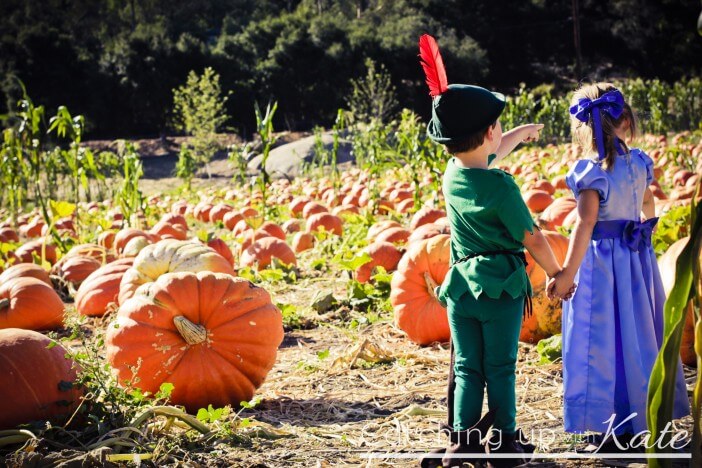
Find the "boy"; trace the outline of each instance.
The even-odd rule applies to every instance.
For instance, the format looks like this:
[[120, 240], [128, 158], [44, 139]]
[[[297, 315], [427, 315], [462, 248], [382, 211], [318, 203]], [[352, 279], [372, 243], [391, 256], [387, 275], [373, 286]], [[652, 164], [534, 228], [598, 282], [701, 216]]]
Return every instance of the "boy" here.
[[[441, 462], [443, 467], [460, 466], [466, 454], [485, 453], [485, 446], [481, 443], [489, 427], [493, 424], [493, 434], [487, 447], [489, 453], [524, 453], [526, 446], [517, 440], [521, 436], [516, 424], [515, 374], [517, 351], [523, 311], [530, 313], [531, 286], [525, 269], [526, 259], [522, 248], [526, 248], [551, 278], [561, 270], [545, 238], [535, 225], [512, 176], [503, 171], [488, 167], [506, 156], [521, 142], [536, 140], [543, 125], [533, 124], [521, 126], [503, 134], [499, 119], [505, 105], [504, 96], [476, 86], [441, 83], [445, 71], [431, 76], [431, 68], [443, 67], [437, 47], [436, 54], [422, 53], [427, 80], [433, 92], [432, 119], [428, 127], [428, 137], [446, 146], [452, 157], [449, 161], [442, 181], [447, 214], [451, 227], [451, 267], [439, 291], [439, 299], [447, 305], [452, 340], [453, 366], [449, 382], [449, 417], [450, 443]], [[513, 459], [489, 459], [488, 467], [512, 467], [526, 462], [522, 454]], [[484, 386], [487, 386], [489, 413], [481, 420]], [[439, 460], [426, 458], [421, 466], [431, 466]]]

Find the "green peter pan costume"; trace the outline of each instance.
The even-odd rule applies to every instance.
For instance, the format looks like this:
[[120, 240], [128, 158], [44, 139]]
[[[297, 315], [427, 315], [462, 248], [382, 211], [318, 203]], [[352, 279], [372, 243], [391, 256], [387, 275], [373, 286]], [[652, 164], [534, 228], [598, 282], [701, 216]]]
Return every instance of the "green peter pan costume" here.
[[[533, 232], [534, 224], [530, 213], [513, 178], [505, 172], [498, 169], [462, 168], [451, 158], [444, 174], [443, 189], [448, 218], [451, 226], [451, 267], [439, 291], [439, 299], [447, 305], [454, 355], [453, 429], [459, 431], [471, 428], [480, 418], [483, 402], [484, 388], [487, 383], [488, 407], [497, 410], [493, 427], [507, 433], [514, 433], [516, 428], [515, 370], [518, 342], [525, 301], [532, 293], [524, 262], [517, 253], [522, 252], [524, 231]], [[472, 255], [489, 252], [503, 252], [487, 255]], [[492, 162], [494, 155], [487, 162]]]
[[[516, 431], [515, 371], [518, 342], [525, 305], [530, 305], [531, 285], [526, 272], [522, 241], [526, 230], [532, 233], [535, 225], [518, 187], [511, 175], [498, 169], [465, 168], [457, 165], [453, 158], [448, 162], [443, 181], [443, 190], [451, 232], [451, 267], [439, 290], [439, 299], [447, 305], [453, 352], [452, 369], [449, 386], [449, 428], [454, 431], [466, 431], [480, 420], [485, 386], [488, 394], [488, 405], [495, 418], [493, 427], [508, 435]], [[484, 130], [498, 119], [505, 105], [504, 96], [476, 86], [451, 84], [447, 90], [433, 99], [432, 116], [428, 129], [429, 137], [442, 144], [456, 143], [474, 133]], [[494, 154], [488, 157], [488, 166], [496, 158]]]

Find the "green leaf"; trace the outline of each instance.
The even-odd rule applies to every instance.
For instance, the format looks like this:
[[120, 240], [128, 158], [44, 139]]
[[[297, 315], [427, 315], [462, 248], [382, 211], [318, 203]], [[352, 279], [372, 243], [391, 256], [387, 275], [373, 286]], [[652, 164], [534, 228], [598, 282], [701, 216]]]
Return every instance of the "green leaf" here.
[[55, 218], [62, 218], [71, 216], [75, 212], [76, 206], [75, 204], [64, 201], [58, 201], [50, 200], [50, 207], [53, 214]]
[[174, 389], [174, 385], [173, 384], [168, 382], [165, 382], [160, 385], [159, 390], [156, 394], [155, 397], [158, 399], [169, 399]]
[[240, 426], [238, 427], [245, 428], [251, 425], [251, 420], [248, 418], [243, 418], [241, 419], [240, 420], [238, 424]]
[[562, 336], [560, 333], [548, 338], [540, 340], [537, 344], [537, 351], [540, 357], [539, 364], [545, 364], [554, 363], [562, 357]]
[[316, 352], [317, 357], [319, 360], [323, 360], [327, 358], [329, 356], [330, 352], [329, 348], [324, 350]]
[[343, 259], [340, 255], [334, 256], [333, 262], [338, 265], [342, 268], [350, 271], [354, 271], [361, 266], [372, 261], [372, 258], [367, 251], [361, 251], [355, 255], [350, 259]]
[[208, 410], [204, 408], [200, 408], [198, 411], [196, 416], [198, 420], [205, 423], [209, 421], [209, 414]]
[[259, 276], [264, 280], [270, 282], [275, 282], [283, 280], [286, 276], [285, 272], [279, 269], [265, 269], [258, 272]]

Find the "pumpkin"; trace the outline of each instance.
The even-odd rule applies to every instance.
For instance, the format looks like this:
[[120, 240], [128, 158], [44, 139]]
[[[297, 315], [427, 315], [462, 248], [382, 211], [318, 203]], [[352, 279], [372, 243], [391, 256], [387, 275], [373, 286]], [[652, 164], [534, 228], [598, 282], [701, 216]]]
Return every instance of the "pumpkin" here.
[[525, 202], [530, 211], [534, 213], [540, 213], [546, 209], [553, 201], [553, 197], [547, 192], [542, 190], [536, 190], [532, 189], [525, 192], [523, 196]]
[[380, 233], [385, 230], [390, 228], [397, 227], [401, 228], [402, 226], [399, 222], [392, 220], [385, 220], [383, 221], [377, 222], [370, 227], [367, 232], [366, 239], [371, 242], [375, 240]]
[[73, 362], [65, 357], [67, 351], [58, 343], [35, 331], [14, 328], [0, 329], [0, 373], [6, 383], [0, 386], [0, 430], [11, 429], [19, 425], [41, 420], [48, 420], [60, 424], [73, 414], [83, 393], [81, 389], [69, 384], [76, 380], [76, 370]]
[[54, 289], [43, 281], [32, 277], [22, 277], [12, 279], [0, 285], [0, 329], [11, 328], [19, 328], [35, 330], [45, 330], [59, 327], [63, 325], [64, 305], [61, 299]]
[[282, 227], [283, 231], [288, 234], [290, 234], [298, 232], [301, 230], [301, 223], [299, 220], [295, 219], [291, 219], [287, 221], [282, 225]]
[[396, 211], [403, 214], [411, 212], [414, 207], [414, 200], [410, 198], [411, 199], [406, 199], [399, 202], [397, 204], [395, 208]]
[[153, 244], [148, 238], [140, 236], [136, 236], [129, 240], [129, 241], [122, 250], [121, 255], [122, 258], [131, 258], [136, 257], [146, 246]]
[[395, 244], [403, 244], [407, 243], [410, 233], [409, 231], [403, 228], [399, 227], [392, 227], [381, 232], [377, 237], [375, 241], [378, 242], [389, 242]]
[[274, 237], [265, 237], [254, 242], [247, 248], [243, 252], [240, 259], [241, 265], [250, 267], [257, 266], [257, 269], [263, 269], [270, 265], [274, 257], [286, 265], [297, 265], [295, 254], [292, 249], [283, 241]]
[[235, 261], [233, 254], [231, 250], [228, 246], [221, 238], [215, 237], [207, 242], [207, 246], [213, 249], [229, 262], [230, 266], [234, 267]]
[[227, 260], [211, 248], [198, 242], [182, 241], [167, 239], [145, 247], [136, 257], [132, 267], [125, 273], [120, 285], [119, 304], [122, 304], [133, 295], [137, 288], [143, 284], [154, 281], [160, 276], [166, 273], [177, 272], [191, 272], [208, 271], [224, 273], [235, 275], [234, 270]]
[[339, 217], [327, 212], [321, 212], [323, 213], [312, 214], [307, 220], [307, 232], [313, 232], [323, 230], [326, 232], [332, 233], [338, 236], [341, 236], [343, 232], [343, 221]]
[[42, 257], [42, 251], [44, 251], [46, 261], [53, 265], [57, 260], [57, 254], [56, 247], [48, 242], [44, 246], [44, 239], [40, 238], [26, 243], [19, 247], [15, 252], [15, 254], [19, 261], [25, 263], [33, 263], [35, 257], [41, 259]]
[[568, 186], [566, 180], [566, 176], [562, 175], [560, 175], [555, 177], [552, 181], [552, 184], [556, 189], [561, 190], [568, 190]]
[[116, 231], [106, 231], [101, 233], [98, 237], [97, 241], [98, 245], [99, 245], [107, 249], [112, 249], [114, 245], [114, 240], [116, 236]]
[[149, 235], [145, 232], [139, 229], [131, 228], [121, 229], [115, 236], [114, 243], [114, 248], [117, 254], [121, 254], [128, 242], [135, 237], [143, 237], [149, 240]]
[[82, 256], [73, 256], [63, 259], [52, 268], [52, 274], [60, 277], [66, 282], [71, 283], [77, 286], [81, 284], [89, 275], [101, 267], [101, 262], [93, 258]]
[[446, 216], [446, 212], [442, 210], [429, 207], [425, 206], [418, 210], [413, 216], [410, 222], [409, 230], [412, 231], [416, 230], [420, 225], [431, 223], [438, 219]]
[[234, 211], [230, 211], [225, 214], [223, 218], [223, 222], [226, 228], [230, 230], [234, 229], [238, 222], [244, 220], [244, 216], [240, 212]]
[[402, 253], [393, 243], [382, 241], [377, 241], [363, 249], [371, 258], [371, 261], [361, 266], [356, 269], [356, 280], [361, 283], [365, 283], [369, 281], [372, 275], [374, 268], [381, 266], [388, 272], [394, 271], [402, 257]]
[[11, 228], [8, 227], [0, 229], [0, 243], [19, 242], [19, 236], [17, 232]]
[[169, 398], [172, 403], [184, 406], [190, 413], [209, 405], [220, 407], [227, 405], [238, 407], [240, 402], [250, 400], [275, 363], [278, 347], [284, 337], [281, 312], [272, 304], [268, 292], [243, 279], [209, 272], [198, 273], [173, 273], [160, 276], [157, 280], [141, 289], [138, 295], [122, 304], [115, 318], [114, 325], [108, 327], [106, 338], [106, 356], [119, 383], [124, 384], [138, 379], [136, 385], [144, 391], [155, 393], [165, 381], [175, 386]]
[[187, 228], [185, 228], [180, 224], [170, 223], [161, 219], [149, 232], [156, 235], [163, 239], [169, 238], [179, 240], [186, 240], [188, 235]]
[[228, 213], [234, 210], [232, 207], [223, 203], [219, 203], [212, 208], [209, 213], [210, 217], [210, 222], [215, 223], [219, 221], [223, 221], [224, 216]]
[[425, 346], [435, 341], [446, 341], [451, 337], [446, 310], [439, 302], [435, 294], [435, 287], [443, 282], [449, 267], [450, 251], [450, 235], [439, 235], [426, 240], [416, 242], [410, 245], [407, 251], [400, 261], [392, 279], [390, 299], [394, 310], [394, 319], [396, 326], [405, 332], [411, 341]]
[[533, 184], [532, 189], [545, 191], [546, 192], [552, 196], [555, 192], [555, 188], [549, 181], [545, 180], [540, 180]]
[[298, 216], [302, 215], [303, 210], [306, 204], [312, 200], [306, 197], [296, 197], [291, 201], [289, 205], [289, 209], [294, 216]]
[[108, 263], [114, 260], [114, 256], [109, 253], [105, 247], [97, 244], [79, 244], [71, 248], [62, 258], [57, 265], [69, 258], [74, 257], [90, 257], [102, 263]]
[[293, 238], [292, 243], [292, 248], [295, 253], [299, 253], [313, 248], [315, 243], [315, 238], [313, 234], [305, 232], [297, 232]]
[[182, 214], [168, 213], [162, 217], [160, 221], [168, 224], [177, 225], [181, 226], [186, 232], [188, 228], [187, 222], [185, 218]]
[[38, 216], [28, 223], [19, 227], [19, 233], [23, 236], [29, 238], [35, 238], [40, 236], [44, 227], [45, 227], [45, 223]]
[[21, 277], [32, 277], [40, 280], [50, 286], [53, 286], [51, 280], [46, 270], [40, 266], [32, 263], [20, 263], [12, 266], [0, 274], [0, 286], [13, 279]]
[[439, 235], [446, 235], [450, 234], [450, 229], [448, 226], [437, 224], [436, 222], [422, 225], [413, 232], [412, 233], [407, 240], [407, 244], [426, 239]]
[[[536, 262], [528, 251], [525, 252], [528, 264], [526, 271], [532, 286], [533, 294], [532, 300], [533, 314], [523, 320], [520, 336], [520, 341], [535, 344], [540, 340], [561, 332], [562, 301], [558, 298], [548, 299], [546, 292], [546, 283], [547, 277], [545, 272]], [[559, 265], [564, 263], [568, 248], [569, 239], [556, 232], [543, 230], [542, 233], [549, 244]]]
[[[689, 236], [681, 239], [670, 245], [666, 252], [658, 259], [658, 265], [665, 293], [667, 297], [675, 284], [676, 266], [677, 260], [679, 256], [689, 240]], [[694, 321], [694, 310], [693, 303], [691, 300], [686, 307], [686, 320], [683, 329], [683, 333], [680, 350], [680, 356], [683, 363], [689, 366], [696, 367], [697, 362], [697, 358], [694, 347], [695, 342]], [[702, 256], [699, 260], [702, 261]]]
[[302, 212], [303, 218], [307, 219], [316, 214], [325, 213], [329, 210], [323, 205], [313, 201], [309, 201], [305, 206]]
[[577, 208], [577, 201], [571, 197], [562, 197], [557, 199], [546, 208], [539, 217], [542, 226], [551, 231], [555, 231], [557, 227], [562, 226], [566, 218], [573, 210]]
[[332, 214], [337, 216], [356, 215], [360, 213], [360, 211], [358, 207], [354, 205], [350, 204], [341, 204], [332, 209]]
[[99, 268], [92, 273], [83, 281], [78, 289], [74, 299], [76, 309], [81, 315], [92, 316], [101, 316], [108, 312], [112, 304], [117, 305], [120, 283], [125, 272], [133, 265], [134, 258], [127, 258], [117, 260]]
[[286, 234], [284, 230], [277, 224], [271, 221], [267, 221], [262, 224], [258, 229], [259, 232], [264, 232], [273, 237], [278, 238], [282, 240], [286, 240]]

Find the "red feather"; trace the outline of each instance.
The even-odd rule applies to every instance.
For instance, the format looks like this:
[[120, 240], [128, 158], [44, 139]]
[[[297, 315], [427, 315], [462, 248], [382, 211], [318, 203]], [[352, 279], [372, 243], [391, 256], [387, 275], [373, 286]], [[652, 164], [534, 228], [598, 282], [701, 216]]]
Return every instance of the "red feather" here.
[[448, 90], [448, 82], [443, 60], [441, 56], [437, 42], [432, 36], [425, 34], [420, 37], [419, 43], [420, 57], [420, 62], [426, 76], [426, 82], [429, 87], [430, 94], [433, 98], [442, 94]]

